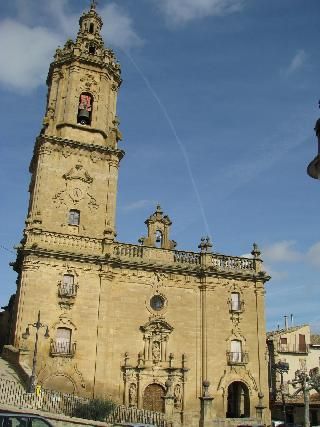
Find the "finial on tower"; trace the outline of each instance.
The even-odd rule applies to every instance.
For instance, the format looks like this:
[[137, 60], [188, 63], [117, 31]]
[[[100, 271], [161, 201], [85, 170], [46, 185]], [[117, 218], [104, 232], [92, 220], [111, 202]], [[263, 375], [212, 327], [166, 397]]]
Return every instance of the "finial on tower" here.
[[91, 0], [91, 7], [90, 8], [94, 10], [95, 10], [98, 2], [98, 0]]

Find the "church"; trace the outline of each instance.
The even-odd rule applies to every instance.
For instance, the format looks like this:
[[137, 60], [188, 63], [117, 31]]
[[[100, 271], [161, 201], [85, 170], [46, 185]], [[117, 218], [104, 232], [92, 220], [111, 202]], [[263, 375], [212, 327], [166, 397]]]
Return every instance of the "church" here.
[[38, 354], [35, 374], [37, 383], [46, 388], [87, 397], [108, 397], [120, 404], [164, 413], [178, 425], [190, 426], [199, 425], [200, 407], [206, 411], [206, 417], [230, 425], [270, 424], [265, 321], [265, 284], [270, 278], [263, 269], [258, 246], [254, 243], [251, 258], [223, 255], [214, 251], [209, 238], [200, 239], [198, 252], [176, 250], [176, 241], [170, 239], [171, 220], [158, 204], [145, 221], [146, 233], [137, 244], [116, 241], [116, 206], [118, 173], [121, 160], [125, 154], [121, 147], [122, 137], [116, 112], [117, 97], [121, 82], [121, 69], [113, 51], [105, 46], [100, 33], [103, 24], [93, 1], [90, 9], [80, 17], [76, 41], [68, 40], [62, 48], [57, 49], [47, 77], [48, 95], [42, 129], [36, 140], [30, 167], [30, 198], [23, 238], [17, 249], [17, 258], [13, 266], [18, 276], [10, 343], [22, 366], [32, 367], [36, 330], [27, 326], [36, 321], [40, 309], [41, 323], [46, 328], [39, 331]]

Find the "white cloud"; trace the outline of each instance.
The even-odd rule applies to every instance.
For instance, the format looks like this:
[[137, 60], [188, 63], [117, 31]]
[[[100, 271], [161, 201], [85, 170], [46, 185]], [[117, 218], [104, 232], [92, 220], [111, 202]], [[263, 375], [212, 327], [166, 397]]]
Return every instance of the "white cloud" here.
[[306, 52], [305, 51], [301, 49], [302, 50], [298, 50], [292, 59], [290, 63], [286, 69], [285, 70], [285, 74], [291, 74], [295, 72], [301, 68], [305, 63], [307, 58]]
[[32, 90], [45, 80], [48, 69], [48, 65], [59, 42], [59, 36], [45, 28], [39, 27], [30, 28], [17, 22], [10, 20], [0, 21], [0, 49], [2, 53], [2, 64], [0, 68], [0, 82], [5, 86], [25, 91]]
[[302, 258], [302, 254], [294, 248], [296, 242], [294, 241], [283, 240], [275, 243], [271, 245], [264, 247], [263, 252], [263, 259], [273, 262], [294, 262]]
[[99, 14], [100, 14], [104, 22], [102, 32], [107, 44], [111, 43], [110, 44], [114, 46], [119, 47], [123, 49], [127, 49], [132, 47], [141, 45], [143, 43], [141, 39], [133, 29], [133, 23], [131, 18], [124, 10], [114, 3], [108, 3], [103, 9], [99, 10]]
[[[15, 0], [18, 12], [16, 20], [8, 19], [0, 21], [0, 47], [2, 54], [2, 64], [0, 70], [0, 84], [10, 89], [22, 92], [30, 91], [45, 82], [46, 75], [55, 50], [59, 44], [64, 44], [68, 37], [76, 38], [78, 16], [71, 14], [66, 11], [68, 4], [67, 0], [56, 0], [52, 2], [46, 0], [40, 3], [33, 0]], [[142, 44], [141, 40], [134, 30], [131, 17], [114, 3], [110, 3], [99, 11], [104, 21], [103, 34], [106, 39], [106, 45], [125, 49]]]
[[220, 16], [240, 11], [244, 6], [245, 0], [163, 0], [159, 6], [165, 14], [168, 20], [175, 23], [183, 23], [208, 16]]
[[317, 267], [320, 267], [320, 242], [318, 242], [309, 248], [309, 249], [307, 253], [307, 260], [313, 265]]

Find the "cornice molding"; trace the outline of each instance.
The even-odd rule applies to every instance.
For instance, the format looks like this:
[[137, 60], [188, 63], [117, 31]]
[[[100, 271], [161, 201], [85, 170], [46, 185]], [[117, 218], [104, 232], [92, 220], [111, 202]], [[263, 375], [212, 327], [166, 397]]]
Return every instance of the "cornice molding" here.
[[63, 146], [67, 146], [72, 148], [76, 148], [84, 150], [91, 152], [97, 152], [105, 154], [110, 155], [116, 156], [120, 161], [123, 157], [125, 153], [124, 150], [111, 148], [112, 147], [92, 144], [88, 144], [74, 140], [71, 140], [54, 136], [46, 135], [40, 135], [36, 140], [36, 145], [35, 150], [39, 149], [39, 147], [48, 142], [52, 144]]

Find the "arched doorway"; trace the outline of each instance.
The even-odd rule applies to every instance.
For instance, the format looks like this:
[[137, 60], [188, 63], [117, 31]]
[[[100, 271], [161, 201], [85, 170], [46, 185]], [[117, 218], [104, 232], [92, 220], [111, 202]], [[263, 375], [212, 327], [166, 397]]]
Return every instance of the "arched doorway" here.
[[228, 389], [227, 402], [227, 409], [226, 418], [239, 418], [250, 417], [250, 406], [249, 391], [247, 386], [243, 383], [239, 381], [235, 381], [229, 385]]
[[165, 391], [164, 389], [161, 385], [157, 384], [151, 384], [146, 387], [146, 388], [144, 392], [143, 399], [143, 409], [159, 412], [165, 412], [165, 401], [164, 403]]

